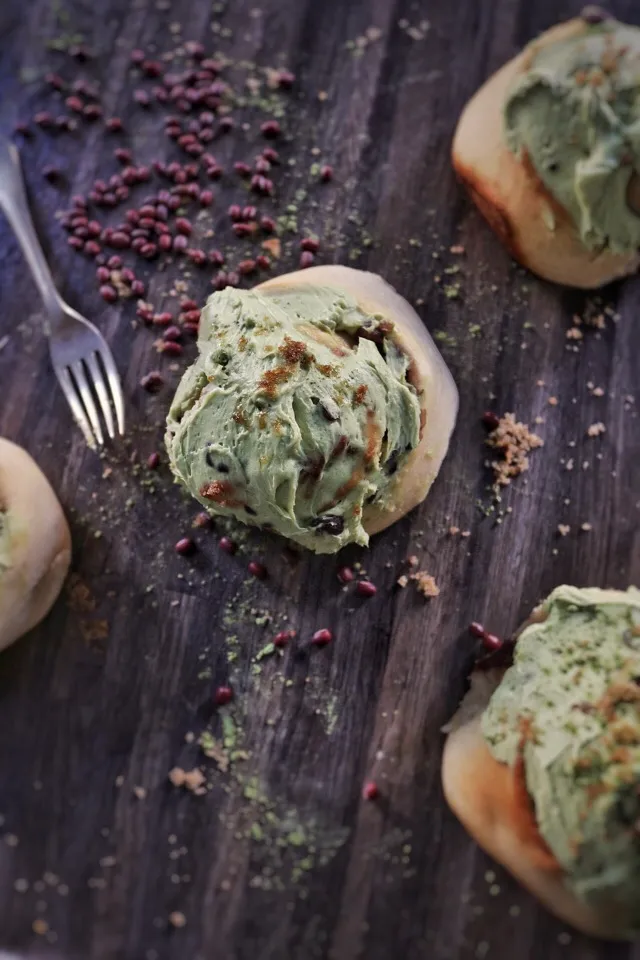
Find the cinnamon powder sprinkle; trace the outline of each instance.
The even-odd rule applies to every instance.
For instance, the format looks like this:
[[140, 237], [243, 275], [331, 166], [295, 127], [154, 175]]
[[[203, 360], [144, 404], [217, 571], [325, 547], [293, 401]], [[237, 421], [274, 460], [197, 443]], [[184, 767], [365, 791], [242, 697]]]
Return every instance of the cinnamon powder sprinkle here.
[[293, 364], [311, 359], [304, 342], [294, 340], [288, 336], [285, 336], [284, 340], [278, 349], [278, 354], [284, 358], [289, 363]]
[[529, 469], [528, 453], [532, 450], [543, 446], [543, 440], [536, 434], [531, 432], [526, 424], [516, 421], [514, 413], [506, 413], [500, 420], [497, 427], [487, 437], [486, 443], [501, 454], [502, 459], [492, 461], [491, 466], [494, 473], [495, 485], [500, 486], [506, 486], [516, 477]]

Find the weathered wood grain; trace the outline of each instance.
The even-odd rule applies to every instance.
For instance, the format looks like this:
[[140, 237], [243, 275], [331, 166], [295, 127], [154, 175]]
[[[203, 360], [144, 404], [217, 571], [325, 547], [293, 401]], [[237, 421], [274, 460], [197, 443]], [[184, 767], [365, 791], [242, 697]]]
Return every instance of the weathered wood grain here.
[[[461, 411], [450, 455], [426, 505], [375, 540], [369, 553], [349, 549], [341, 559], [288, 555], [280, 541], [252, 536], [234, 559], [218, 551], [216, 532], [196, 534], [200, 549], [192, 561], [175, 556], [172, 548], [197, 511], [172, 486], [165, 466], [152, 480], [138, 465], [160, 444], [168, 398], [179, 373], [160, 361], [171, 383], [155, 398], [139, 390], [139, 377], [158, 362], [150, 332], [131, 327], [131, 307], [106, 308], [95, 292], [91, 266], [69, 250], [53, 215], [69, 196], [114, 169], [110, 142], [96, 128], [83, 137], [37, 138], [22, 150], [35, 217], [61, 289], [110, 339], [126, 385], [128, 442], [99, 459], [85, 449], [57, 389], [39, 331], [39, 305], [14, 240], [0, 223], [0, 341], [0, 432], [28, 447], [50, 477], [72, 519], [75, 575], [89, 592], [60, 602], [41, 627], [0, 658], [0, 945], [93, 959], [344, 960], [515, 958], [519, 960], [638, 960], [638, 949], [598, 944], [565, 930], [476, 848], [443, 804], [439, 778], [441, 726], [459, 701], [472, 651], [464, 629], [472, 618], [510, 632], [538, 599], [560, 582], [620, 586], [640, 581], [639, 281], [633, 279], [604, 292], [620, 318], [570, 351], [565, 330], [593, 299], [551, 287], [515, 268], [463, 196], [449, 169], [449, 143], [461, 106], [482, 80], [537, 32], [579, 9], [579, 3], [381, 0], [347, 3], [336, 0], [232, 0], [219, 15], [207, 0], [68, 2], [69, 30], [83, 32], [99, 56], [88, 72], [102, 79], [106, 105], [125, 119], [136, 158], [148, 161], [162, 147], [160, 112], [132, 110], [128, 57], [132, 47], [170, 49], [172, 23], [236, 60], [287, 64], [298, 76], [285, 124], [294, 136], [282, 152], [297, 165], [279, 182], [280, 203], [297, 203], [300, 224], [324, 237], [323, 257], [378, 270], [415, 303], [430, 330], [444, 332], [443, 350], [461, 390]], [[19, 82], [64, 60], [44, 47], [60, 30], [58, 8], [44, 0], [5, 0], [0, 9], [2, 115], [8, 125], [45, 104], [41, 84]], [[502, 522], [477, 507], [490, 504], [481, 413], [487, 406], [539, 425], [546, 446], [532, 456], [531, 471], [504, 494]], [[237, 693], [232, 710], [240, 758], [223, 774], [184, 737], [222, 729], [210, 692], [230, 678]], [[323, 625], [337, 638], [326, 650], [254, 659], [275, 630], [288, 623], [304, 638]], [[393, 585], [411, 553], [435, 576], [443, 592], [431, 603]], [[380, 589], [366, 602], [339, 588], [337, 566], [358, 559]], [[203, 761], [211, 789], [201, 798], [171, 787], [166, 774], [175, 764], [188, 769]], [[335, 169], [335, 182], [325, 188], [308, 186], [314, 147]], [[232, 138], [216, 149], [224, 165], [253, 155], [255, 140]], [[225, 211], [238, 189], [222, 186], [211, 218], [217, 232], [227, 231]], [[53, 160], [68, 170], [63, 192], [44, 184], [39, 170]], [[246, 561], [264, 556], [271, 576], [263, 583], [246, 578]], [[152, 277], [151, 298], [158, 305], [176, 275], [170, 270]], [[346, 47], [374, 25], [381, 31], [358, 58]], [[361, 801], [362, 783], [373, 777], [382, 791], [375, 804]], [[619, 17], [640, 22], [633, 0], [611, 3]], [[608, 432], [587, 440], [586, 427], [602, 419]], [[202, 299], [210, 288], [205, 275], [189, 283]], [[425, 19], [431, 25], [422, 40], [407, 33]], [[468, 539], [446, 534], [450, 524], [472, 532]], [[171, 911], [184, 913], [186, 926], [171, 928]], [[33, 932], [35, 918], [46, 920], [46, 936]], [[219, 21], [228, 35], [211, 34], [211, 20]], [[443, 292], [452, 282], [460, 286], [455, 300]], [[570, 535], [558, 537], [557, 524], [570, 524]], [[606, 390], [594, 398], [587, 382]]]

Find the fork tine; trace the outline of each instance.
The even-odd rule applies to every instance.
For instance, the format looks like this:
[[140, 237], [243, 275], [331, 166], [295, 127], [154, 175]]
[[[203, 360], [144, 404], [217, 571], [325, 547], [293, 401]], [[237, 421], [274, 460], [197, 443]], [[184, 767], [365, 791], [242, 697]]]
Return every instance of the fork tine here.
[[96, 406], [88, 384], [84, 368], [81, 360], [74, 363], [71, 367], [72, 373], [77, 385], [81, 398], [99, 445], [104, 445], [104, 438]]
[[112, 354], [108, 348], [97, 352], [99, 357], [105, 370], [110, 388], [111, 395], [115, 408], [119, 434], [124, 435], [124, 399], [121, 386], [120, 378]]
[[56, 368], [56, 374], [61, 387], [73, 414], [75, 420], [82, 432], [89, 447], [92, 449], [96, 449], [96, 442], [82, 405], [78, 399], [74, 385], [67, 368]]
[[96, 354], [91, 354], [86, 359], [94, 388], [98, 397], [100, 407], [106, 423], [109, 436], [112, 440], [115, 435], [113, 418], [109, 398], [102, 371], [97, 360]]

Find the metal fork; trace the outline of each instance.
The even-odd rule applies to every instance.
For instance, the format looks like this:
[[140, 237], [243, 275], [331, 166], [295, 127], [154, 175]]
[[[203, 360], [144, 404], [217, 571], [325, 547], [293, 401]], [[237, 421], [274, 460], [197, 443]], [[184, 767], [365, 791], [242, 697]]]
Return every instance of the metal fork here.
[[19, 242], [45, 306], [44, 328], [49, 340], [50, 354], [55, 373], [76, 421], [91, 449], [105, 442], [98, 407], [102, 414], [109, 437], [114, 438], [115, 432], [112, 405], [114, 409], [119, 433], [124, 434], [124, 402], [119, 375], [110, 349], [101, 333], [88, 321], [64, 302], [58, 293], [37, 237], [30, 213], [17, 148], [0, 135], [0, 205], [10, 223]]

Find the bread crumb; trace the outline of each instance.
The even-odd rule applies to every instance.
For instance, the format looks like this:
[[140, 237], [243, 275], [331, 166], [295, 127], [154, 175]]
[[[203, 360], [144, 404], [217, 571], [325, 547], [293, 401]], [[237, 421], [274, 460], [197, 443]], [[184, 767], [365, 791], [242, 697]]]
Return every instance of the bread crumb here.
[[401, 575], [397, 580], [396, 582], [398, 586], [404, 589], [408, 584], [409, 580], [407, 576], [408, 575]]
[[595, 422], [588, 427], [587, 432], [588, 437], [596, 437], [606, 432], [606, 426], [601, 422]]
[[548, 404], [552, 406], [556, 406], [558, 405], [558, 401], [557, 397], [553, 396], [552, 396], [548, 398]]
[[471, 531], [469, 530], [465, 530], [461, 532], [461, 537], [464, 538], [469, 538], [471, 535]]
[[576, 340], [582, 340], [584, 335], [582, 331], [576, 326], [569, 328], [566, 332], [566, 338]]
[[588, 522], [585, 522], [581, 524], [581, 528], [580, 529], [585, 532], [588, 532], [592, 530], [592, 524]]
[[458, 244], [450, 246], [450, 252], [455, 255], [459, 254], [463, 254], [465, 251], [465, 246]]
[[418, 571], [410, 575], [410, 579], [415, 582], [418, 590], [425, 598], [432, 598], [437, 597], [440, 593], [440, 589], [437, 585], [434, 577], [425, 571]]
[[538, 379], [536, 382], [536, 386], [539, 387], [544, 387], [546, 384], [544, 380], [542, 379]]
[[567, 536], [570, 532], [570, 526], [565, 524], [558, 524], [557, 530], [559, 534], [563, 537]]
[[528, 426], [520, 422], [516, 421], [513, 413], [507, 413], [500, 420], [498, 425], [487, 437], [486, 443], [501, 453], [504, 459], [492, 461], [491, 465], [494, 472], [495, 484], [499, 486], [506, 486], [516, 477], [530, 468], [527, 454], [533, 449], [543, 446], [543, 440], [536, 434], [531, 432]]
[[407, 562], [410, 567], [417, 567], [419, 564], [419, 560], [417, 556], [416, 555], [412, 555], [407, 558]]
[[601, 387], [592, 387], [591, 390], [591, 394], [596, 397], [602, 397], [606, 394], [605, 393], [604, 389]]
[[456, 526], [450, 526], [448, 530], [449, 535], [454, 536], [460, 533], [460, 528]]
[[49, 925], [45, 919], [41, 918], [37, 918], [33, 921], [32, 926], [33, 932], [40, 936], [44, 936], [49, 930]]
[[182, 928], [186, 925], [187, 921], [185, 916], [182, 912], [178, 911], [173, 911], [169, 916], [169, 921], [172, 926], [176, 928]]
[[133, 792], [136, 797], [141, 800], [146, 798], [147, 792], [145, 788], [141, 786], [133, 786]]

